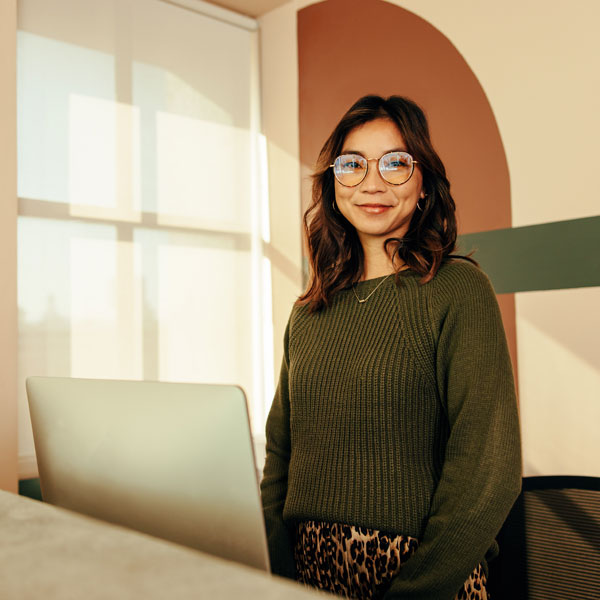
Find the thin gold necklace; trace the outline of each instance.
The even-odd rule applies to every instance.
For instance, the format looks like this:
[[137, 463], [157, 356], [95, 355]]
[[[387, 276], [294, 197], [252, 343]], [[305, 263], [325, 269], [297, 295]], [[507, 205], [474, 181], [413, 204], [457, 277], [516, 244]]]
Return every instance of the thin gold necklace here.
[[353, 284], [352, 288], [355, 296], [358, 302], [361, 303], [365, 303], [377, 290], [392, 274], [391, 272], [364, 298], [363, 299], [359, 298], [355, 288], [355, 284]]

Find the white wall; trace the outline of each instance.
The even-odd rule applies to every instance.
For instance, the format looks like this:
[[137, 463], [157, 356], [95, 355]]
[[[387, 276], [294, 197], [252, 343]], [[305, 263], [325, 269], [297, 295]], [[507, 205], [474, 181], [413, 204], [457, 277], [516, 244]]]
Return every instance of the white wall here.
[[17, 202], [16, 139], [16, 0], [0, 0], [0, 104], [0, 279], [2, 283], [0, 297], [0, 488], [12, 491], [17, 489], [17, 303], [16, 224]]

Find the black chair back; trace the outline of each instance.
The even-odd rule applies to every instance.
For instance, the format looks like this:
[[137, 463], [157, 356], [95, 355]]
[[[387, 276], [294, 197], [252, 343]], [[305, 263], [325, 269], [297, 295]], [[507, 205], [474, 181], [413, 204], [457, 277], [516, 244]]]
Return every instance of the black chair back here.
[[571, 476], [524, 477], [522, 491], [499, 534], [500, 557], [490, 564], [489, 590], [492, 600], [600, 600], [600, 478]]

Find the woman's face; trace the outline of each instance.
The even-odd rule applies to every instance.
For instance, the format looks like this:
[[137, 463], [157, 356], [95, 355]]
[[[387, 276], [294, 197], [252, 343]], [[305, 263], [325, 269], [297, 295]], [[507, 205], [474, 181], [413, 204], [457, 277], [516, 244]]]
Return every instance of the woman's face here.
[[[368, 171], [364, 180], [355, 187], [345, 187], [335, 179], [335, 194], [337, 206], [342, 215], [355, 227], [363, 247], [375, 241], [383, 242], [390, 237], [402, 238], [406, 233], [419, 199], [424, 198], [422, 175], [418, 165], [415, 165], [413, 174], [408, 181], [400, 185], [393, 185], [386, 182], [379, 173], [376, 161], [369, 161]], [[350, 131], [344, 143], [341, 153], [357, 153], [368, 159], [378, 159], [387, 152], [398, 150], [407, 151], [403, 137], [394, 122], [388, 119], [380, 118], [366, 123]]]

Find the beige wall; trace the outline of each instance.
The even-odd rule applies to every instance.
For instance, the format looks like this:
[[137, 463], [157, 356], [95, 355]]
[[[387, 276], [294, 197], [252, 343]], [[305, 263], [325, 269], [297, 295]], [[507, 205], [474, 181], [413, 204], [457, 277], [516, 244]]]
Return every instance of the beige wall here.
[[600, 135], [600, 115], [597, 108], [600, 95], [599, 59], [600, 41], [597, 31], [600, 20], [600, 3], [595, 0], [578, 0], [572, 3], [548, 2], [544, 0], [511, 0], [499, 3], [473, 0], [386, 0], [411, 11], [429, 21], [450, 39], [471, 67], [484, 88], [496, 117], [507, 155], [512, 186], [512, 215], [514, 227], [598, 215], [600, 206], [592, 177], [597, 167], [597, 141]]
[[265, 249], [266, 256], [271, 260], [273, 295], [274, 373], [277, 380], [283, 350], [282, 343], [285, 328], [293, 302], [301, 292], [302, 284], [300, 184], [298, 114], [298, 75], [296, 29], [296, 8], [293, 2], [265, 14], [260, 20], [262, 118], [263, 132], [266, 138], [269, 173], [270, 241]]
[[0, 104], [0, 277], [2, 283], [0, 297], [0, 488], [16, 492], [17, 484], [17, 357], [16, 226], [17, 203], [16, 162], [16, 0], [0, 0]]
[[521, 418], [523, 433], [525, 470], [528, 475], [569, 474], [600, 477], [600, 345], [597, 338], [600, 334], [600, 286], [576, 289], [548, 290], [516, 294], [518, 356], [520, 365]]

